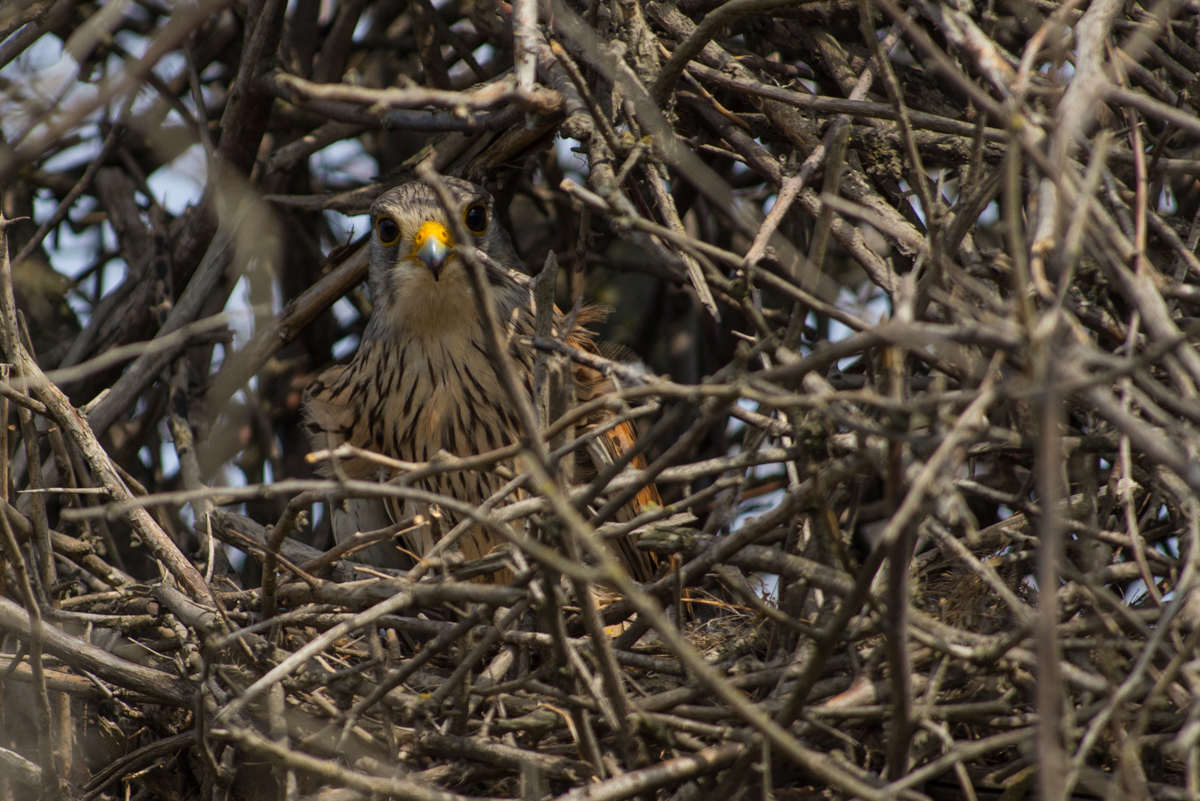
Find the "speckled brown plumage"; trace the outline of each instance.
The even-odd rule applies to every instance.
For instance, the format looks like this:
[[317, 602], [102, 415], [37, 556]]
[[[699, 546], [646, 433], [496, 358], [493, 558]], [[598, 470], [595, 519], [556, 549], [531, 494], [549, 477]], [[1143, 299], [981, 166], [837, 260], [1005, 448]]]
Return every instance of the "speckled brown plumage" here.
[[[521, 433], [517, 412], [496, 376], [476, 310], [467, 269], [454, 255], [452, 227], [431, 188], [414, 182], [384, 193], [371, 209], [370, 282], [375, 309], [352, 361], [326, 370], [308, 388], [304, 402], [313, 448], [332, 448], [345, 442], [404, 461], [426, 462], [441, 450], [462, 457], [490, 451], [515, 441]], [[445, 179], [479, 251], [487, 256], [489, 285], [499, 318], [508, 324], [509, 351], [523, 386], [531, 392], [534, 353], [521, 338], [532, 336], [535, 314], [530, 287], [508, 235], [494, 219], [493, 199], [484, 189], [464, 181]], [[334, 535], [340, 542], [358, 532], [382, 528], [399, 519], [425, 510], [415, 505], [353, 499], [333, 508]], [[442, 473], [424, 480], [419, 487], [478, 506], [506, 483], [494, 472], [461, 471]], [[613, 550], [635, 578], [643, 582], [653, 576], [653, 561], [629, 542], [617, 542]], [[475, 526], [457, 543], [466, 559], [480, 559], [502, 543], [486, 530]], [[578, 401], [584, 402], [608, 390], [611, 384], [594, 370], [575, 364], [573, 371]], [[566, 340], [573, 346], [596, 352], [592, 334], [582, 326], [601, 318], [604, 312], [587, 308], [576, 319]], [[601, 449], [614, 458], [633, 442], [633, 428], [625, 423], [602, 436]], [[350, 478], [387, 480], [392, 474], [365, 459], [344, 460], [341, 465]], [[406, 537], [406, 546], [420, 556], [434, 545], [427, 526]], [[660, 498], [652, 485], [644, 489], [621, 517], [626, 518]], [[385, 563], [389, 545], [371, 549], [364, 561]], [[601, 413], [580, 424], [579, 434], [605, 420]], [[507, 580], [507, 570], [492, 579]], [[459, 521], [450, 513], [448, 523]]]

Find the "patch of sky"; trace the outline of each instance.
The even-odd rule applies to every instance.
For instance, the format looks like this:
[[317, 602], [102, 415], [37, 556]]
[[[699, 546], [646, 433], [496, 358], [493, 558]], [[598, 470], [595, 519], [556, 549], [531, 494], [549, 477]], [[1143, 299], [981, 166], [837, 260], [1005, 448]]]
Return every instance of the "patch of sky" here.
[[861, 316], [875, 324], [891, 313], [891, 298], [883, 291], [872, 285], [866, 285], [875, 293], [862, 304], [862, 312]]
[[455, 22], [450, 28], [452, 32], [462, 37], [476, 38], [479, 34], [473, 23], [468, 19], [462, 19]]
[[[869, 324], [876, 324], [888, 316], [891, 310], [890, 298], [882, 290], [865, 297], [857, 294], [843, 286], [839, 291], [839, 295], [836, 306], [852, 313]], [[829, 322], [829, 340], [835, 343], [854, 335], [854, 330], [831, 318]], [[853, 363], [858, 357], [849, 357], [838, 365]], [[869, 291], [875, 292], [872, 287]]]
[[210, 361], [210, 365], [209, 372], [210, 376], [216, 374], [222, 366], [227, 355], [225, 343], [217, 343], [214, 347]]
[[[195, 516], [191, 504], [189, 503], [178, 506], [178, 513], [180, 519], [188, 529], [195, 530]], [[173, 451], [173, 446], [167, 445], [163, 447], [170, 447]]]
[[752, 585], [757, 584], [756, 590], [759, 597], [765, 602], [770, 605], [777, 606], [779, 599], [779, 577], [774, 574], [758, 573], [760, 574], [751, 574], [748, 578]]
[[122, 56], [114, 52], [110, 52], [104, 60], [103, 67], [97, 66], [95, 76], [98, 78], [102, 76], [110, 76], [118, 74], [122, 69], [125, 62]]
[[149, 48], [150, 38], [127, 29], [123, 29], [116, 32], [113, 36], [113, 40], [122, 48], [135, 58], [141, 58]]
[[102, 247], [107, 251], [114, 252], [118, 250], [119, 246], [119, 240], [114, 229], [107, 219], [100, 224], [101, 242]]
[[[142, 85], [137, 92], [132, 108], [135, 115], [148, 113], [161, 102], [161, 97], [153, 87]], [[170, 81], [183, 69], [186, 62], [182, 54], [175, 54], [175, 58], [165, 57], [155, 65], [154, 72], [161, 80]], [[128, 31], [120, 31], [117, 35], [122, 45], [136, 58], [140, 58], [148, 48], [150, 39]], [[126, 61], [114, 52], [107, 61], [105, 73], [109, 76], [118, 76], [126, 71]], [[122, 96], [114, 99], [110, 105], [110, 113], [117, 114], [126, 103]]]
[[165, 128], [177, 128], [188, 124], [184, 117], [176, 109], [172, 108], [167, 110], [165, 117], [160, 127]]
[[331, 349], [334, 358], [340, 360], [348, 356], [355, 351], [359, 343], [359, 338], [358, 334], [350, 334], [335, 342]]
[[230, 564], [234, 571], [240, 571], [244, 566], [247, 560], [247, 554], [231, 545], [224, 545], [225, 551]]
[[56, 64], [63, 55], [63, 42], [57, 35], [47, 33], [43, 35], [27, 48], [15, 59], [0, 69], [0, 76], [14, 81], [23, 79], [37, 72], [48, 68]]
[[[92, 226], [77, 234], [68, 222], [64, 222], [47, 239], [47, 250], [52, 268], [57, 272], [73, 280], [78, 280], [83, 272], [94, 265], [97, 253], [104, 250], [104, 239], [112, 239], [111, 227], [107, 232]], [[123, 281], [126, 271], [125, 261], [113, 257], [99, 272], [102, 277], [101, 296], [111, 291]], [[91, 312], [89, 281], [85, 279], [76, 291], [67, 294], [68, 302], [79, 317], [82, 324], [86, 324]], [[52, 215], [58, 203], [52, 198], [35, 198], [35, 221], [42, 223]], [[79, 220], [91, 211], [96, 205], [94, 198], [84, 197], [74, 206], [69, 215], [72, 219]]]
[[997, 507], [996, 514], [997, 518], [1002, 521], [1007, 519], [1012, 516], [1013, 510], [1004, 505], [1000, 505]]
[[[470, 66], [464, 59], [459, 58], [453, 64], [449, 71], [449, 76], [452, 83], [456, 85], [463, 83], [473, 83], [481, 80]], [[453, 51], [446, 53], [447, 61]]]
[[751, 519], [779, 505], [786, 496], [786, 488], [781, 487], [757, 497], [744, 501], [738, 505], [736, 515], [729, 527], [730, 533], [737, 531]]
[[241, 456], [243, 452], [239, 451], [235, 458], [221, 466], [218, 472], [220, 479], [217, 486], [240, 487], [248, 486], [248, 482], [244, 472], [240, 468], [236, 466], [237, 458]]
[[899, 188], [904, 193], [907, 200], [922, 224], [926, 224], [926, 220], [925, 213], [917, 193], [913, 191], [904, 179], [899, 181]]
[[47, 188], [43, 187], [38, 190], [33, 199], [33, 219], [36, 224], [40, 225], [46, 222], [52, 216], [58, 205], [57, 199], [52, 196]]
[[578, 140], [557, 136], [554, 141], [554, 150], [557, 162], [567, 178], [579, 184], [584, 184], [589, 173], [588, 164], [583, 154], [575, 152], [575, 149], [580, 148], [581, 144]]
[[360, 316], [357, 308], [345, 297], [341, 297], [333, 305], [332, 310], [339, 323], [342, 327], [346, 327], [358, 320]]
[[132, 2], [125, 2], [121, 10], [125, 17], [130, 20], [137, 22], [145, 23], [150, 20], [150, 14], [148, 10], [138, 3]]
[[490, 43], [484, 43], [475, 49], [472, 54], [476, 61], [481, 65], [488, 63], [495, 57], [495, 49]]
[[235, 351], [243, 347], [253, 334], [253, 317], [251, 313], [251, 289], [248, 277], [244, 274], [238, 279], [223, 310], [230, 313], [229, 327], [233, 336], [232, 349]]
[[1000, 209], [998, 201], [991, 201], [981, 213], [977, 221], [980, 226], [991, 226], [998, 222], [1000, 218]]
[[97, 271], [101, 277], [100, 297], [103, 298], [120, 286], [125, 280], [128, 270], [127, 263], [123, 259], [115, 258], [105, 264], [103, 270]]
[[373, 14], [364, 14], [359, 17], [351, 40], [355, 43], [361, 43], [370, 31], [374, 24]]
[[[737, 434], [746, 427], [746, 423], [736, 417], [730, 416], [727, 425], [726, 436], [731, 438]], [[758, 403], [754, 401], [744, 398], [737, 399], [737, 405], [741, 408], [747, 411], [754, 412], [758, 411]], [[730, 450], [729, 454], [735, 454], [739, 450], [735, 447]]]
[[769, 214], [774, 205], [778, 199], [778, 195], [773, 193], [766, 198], [763, 202], [762, 210], [763, 214]]
[[953, 174], [951, 170], [947, 169], [934, 169], [929, 172], [930, 178], [935, 182], [935, 186], [940, 180], [942, 198], [948, 205], [952, 206], [957, 202], [959, 195], [959, 182], [957, 177], [947, 177]]
[[[282, 312], [284, 306], [283, 289], [279, 282], [273, 280], [271, 286], [271, 303], [270, 314], [274, 316]], [[274, 276], [279, 266], [273, 268], [271, 275]]]
[[187, 207], [197, 204], [202, 196], [207, 179], [207, 164], [203, 147], [199, 144], [193, 144], [171, 162], [157, 169], [147, 177], [147, 183], [157, 202], [172, 215], [179, 216]]
[[[197, 117], [196, 113], [197, 109], [191, 92], [187, 92], [179, 98], [181, 104], [186, 108], [193, 118]], [[204, 96], [204, 87], [201, 88], [202, 96]], [[176, 113], [174, 109], [170, 110]]]
[[0, 98], [0, 129], [12, 145], [31, 132], [35, 135], [43, 132], [51, 110], [66, 109], [88, 97], [94, 97], [97, 89], [93, 86], [77, 81], [79, 68], [77, 62], [64, 52], [61, 39], [48, 34], [36, 42], [27, 52], [0, 70], [0, 77], [12, 82]]
[[173, 439], [166, 417], [159, 419], [158, 425], [160, 440], [162, 444], [160, 452], [160, 463], [164, 480], [171, 479], [178, 473], [180, 466]]
[[1178, 204], [1174, 194], [1169, 184], [1164, 184], [1162, 191], [1159, 196], [1157, 204], [1157, 209], [1160, 214], [1167, 216], [1174, 216], [1178, 211]]
[[165, 82], [169, 82], [175, 79], [177, 76], [182, 75], [187, 68], [186, 56], [181, 51], [174, 51], [167, 54], [154, 66], [153, 73]]
[[1130, 583], [1125, 589], [1123, 599], [1126, 605], [1136, 605], [1148, 596], [1147, 586], [1144, 580], [1139, 578]]
[[335, 240], [333, 245], [343, 245], [352, 240], [365, 234], [369, 230], [370, 224], [369, 215], [362, 215], [348, 216], [332, 210], [326, 210], [324, 214]]
[[309, 165], [313, 175], [323, 182], [334, 185], [363, 184], [372, 181], [379, 172], [378, 163], [366, 151], [362, 143], [357, 139], [347, 139], [332, 144], [310, 156]]
[[[78, 224], [79, 224], [94, 211], [99, 207], [99, 201], [93, 196], [83, 195], [68, 211], [68, 218]], [[57, 205], [57, 200], [51, 198], [55, 205]], [[60, 231], [61, 235], [66, 235], [66, 231]], [[67, 231], [73, 230], [68, 226]], [[51, 215], [47, 214], [47, 218]], [[79, 236], [83, 236], [82, 232]]]
[[752, 466], [748, 471], [748, 475], [756, 479], [773, 478], [782, 476], [786, 474], [786, 470], [785, 465], [781, 462], [773, 462]]
[[89, 162], [98, 155], [103, 145], [98, 126], [88, 125], [80, 129], [80, 136], [84, 139], [79, 143], [61, 150], [42, 163], [42, 169], [47, 172], [52, 173], [70, 170], [83, 165]]
[[[243, 389], [240, 389], [231, 396], [230, 403], [245, 406], [248, 402], [247, 395]], [[246, 384], [252, 393], [257, 393], [257, 376], [253, 376]]]
[[837, 342], [848, 338], [854, 334], [853, 330], [836, 320], [830, 320], [829, 331], [829, 340], [832, 342]]
[[850, 368], [859, 361], [861, 357], [857, 356], [853, 356], [849, 357], [845, 357], [838, 360], [836, 364], [839, 371], [843, 371]]

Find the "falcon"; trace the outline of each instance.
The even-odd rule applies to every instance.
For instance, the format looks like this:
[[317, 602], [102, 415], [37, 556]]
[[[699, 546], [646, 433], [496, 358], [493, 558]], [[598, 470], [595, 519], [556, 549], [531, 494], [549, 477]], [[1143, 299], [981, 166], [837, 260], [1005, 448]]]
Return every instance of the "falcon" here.
[[[427, 462], [442, 450], [459, 458], [485, 453], [518, 441], [522, 434], [518, 412], [494, 371], [466, 264], [456, 255], [455, 228], [431, 186], [414, 181], [390, 190], [378, 198], [370, 210], [369, 281], [374, 310], [351, 362], [326, 369], [305, 391], [305, 413], [313, 449], [332, 449], [346, 443], [405, 462]], [[507, 346], [521, 386], [532, 396], [534, 355], [531, 343], [536, 313], [531, 283], [507, 232], [496, 220], [494, 199], [485, 189], [464, 180], [443, 178], [454, 204], [450, 212], [459, 216], [484, 259], [492, 302], [505, 331]], [[418, 514], [429, 515], [429, 507], [395, 499], [350, 499], [332, 505], [331, 522], [335, 539], [341, 543], [358, 533], [378, 530]], [[508, 481], [495, 471], [449, 471], [423, 479], [416, 487], [477, 506], [499, 491]], [[584, 476], [616, 458], [634, 443], [633, 425], [627, 421], [601, 433], [593, 447], [577, 455]], [[555, 308], [555, 325], [569, 345], [597, 355], [600, 351], [586, 324], [602, 319], [606, 311], [592, 306], [567, 319]], [[572, 363], [570, 370], [577, 402], [584, 403], [614, 388], [611, 380], [589, 366]], [[631, 576], [644, 582], [654, 577], [653, 559], [627, 538], [608, 543]], [[457, 547], [468, 561], [483, 558], [503, 542], [482, 526], [473, 526], [458, 540]], [[348, 478], [387, 481], [398, 474], [366, 458], [356, 457], [339, 462]], [[435, 532], [428, 524], [400, 536], [408, 550], [421, 557], [433, 547]], [[656, 488], [649, 484], [617, 517], [624, 521], [660, 500]], [[359, 560], [376, 565], [395, 564], [396, 547], [387, 542], [359, 553]], [[600, 412], [576, 424], [577, 437], [603, 424], [610, 413]], [[441, 530], [448, 532], [460, 517], [443, 509]], [[506, 581], [511, 574], [506, 569], [492, 574], [492, 581]], [[317, 470], [332, 478], [334, 468], [327, 460]], [[504, 465], [512, 475], [521, 471], [512, 461]], [[646, 466], [639, 454], [632, 466]]]

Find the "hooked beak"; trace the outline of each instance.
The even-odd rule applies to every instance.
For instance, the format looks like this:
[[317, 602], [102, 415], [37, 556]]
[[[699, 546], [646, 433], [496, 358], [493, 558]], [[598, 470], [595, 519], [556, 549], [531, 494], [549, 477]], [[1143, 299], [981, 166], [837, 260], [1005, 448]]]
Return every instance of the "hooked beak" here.
[[430, 270], [433, 274], [435, 281], [439, 280], [441, 268], [452, 251], [451, 235], [444, 226], [434, 221], [426, 221], [419, 229], [414, 237], [414, 249], [411, 255], [422, 261]]

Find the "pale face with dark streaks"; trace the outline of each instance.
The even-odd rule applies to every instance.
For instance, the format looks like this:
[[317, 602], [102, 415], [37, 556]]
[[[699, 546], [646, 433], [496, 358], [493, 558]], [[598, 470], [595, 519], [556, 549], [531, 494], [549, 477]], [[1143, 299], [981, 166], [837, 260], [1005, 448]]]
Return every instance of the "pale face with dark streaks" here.
[[[370, 281], [378, 325], [405, 329], [415, 335], [435, 332], [444, 337], [448, 326], [475, 321], [476, 314], [467, 267], [458, 256], [454, 225], [431, 187], [415, 181], [385, 192], [371, 207]], [[444, 178], [455, 206], [452, 212], [458, 215], [477, 249], [508, 270], [521, 270], [521, 265], [507, 232], [496, 222], [494, 200], [486, 190], [460, 179]]]

